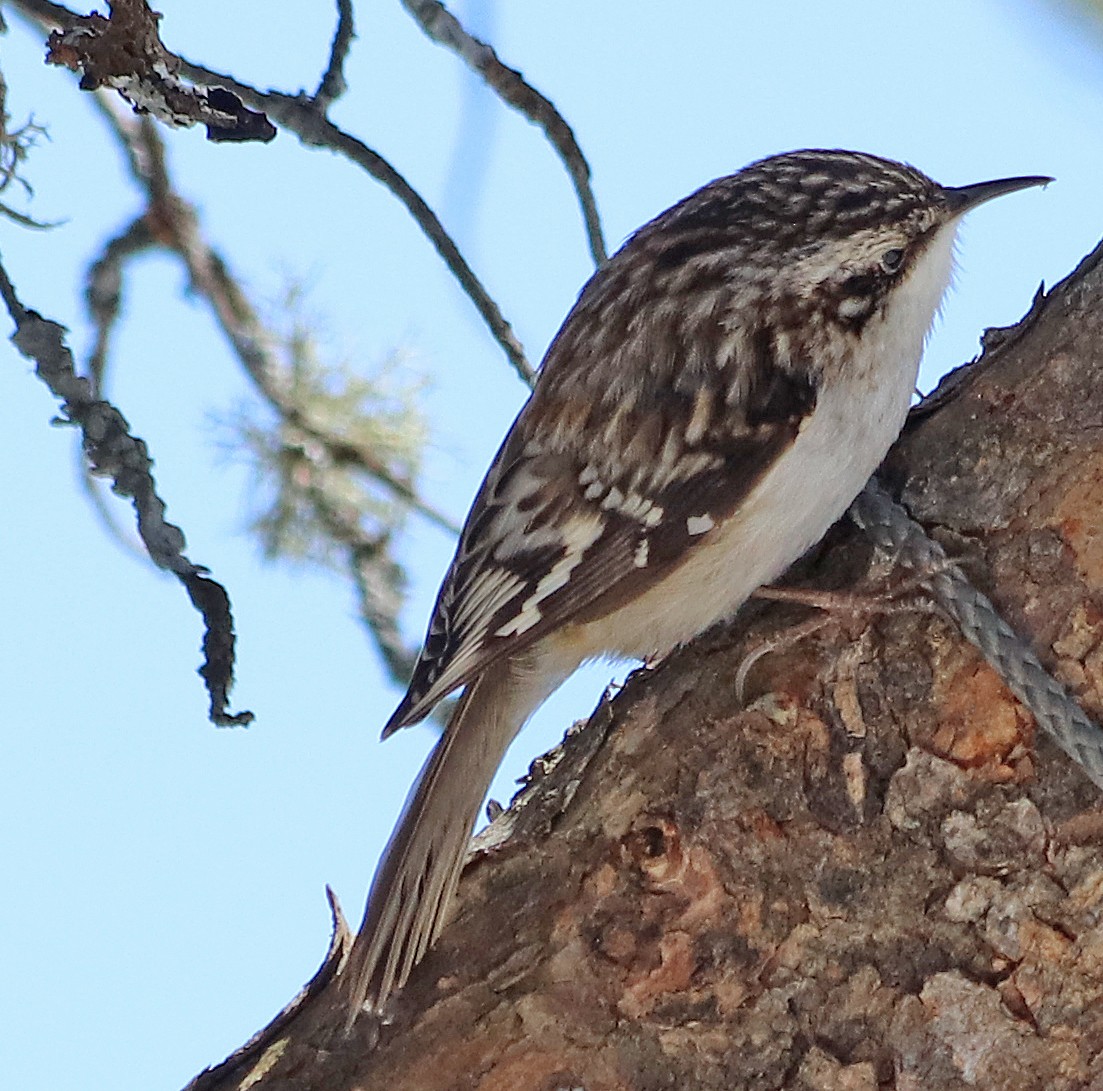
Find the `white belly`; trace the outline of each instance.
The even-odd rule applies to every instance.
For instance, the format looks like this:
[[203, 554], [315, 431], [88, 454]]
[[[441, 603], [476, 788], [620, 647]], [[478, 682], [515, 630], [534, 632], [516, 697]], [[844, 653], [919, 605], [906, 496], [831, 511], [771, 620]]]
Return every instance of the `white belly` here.
[[590, 624], [582, 644], [608, 648], [612, 653], [641, 658], [667, 651], [733, 614], [757, 588], [776, 579], [838, 520], [872, 474], [901, 429], [912, 394], [916, 365], [881, 386], [876, 404], [866, 404], [856, 413], [854, 392], [847, 388], [826, 392], [792, 446], [731, 517], [690, 553], [685, 562], [654, 587], [610, 616]]

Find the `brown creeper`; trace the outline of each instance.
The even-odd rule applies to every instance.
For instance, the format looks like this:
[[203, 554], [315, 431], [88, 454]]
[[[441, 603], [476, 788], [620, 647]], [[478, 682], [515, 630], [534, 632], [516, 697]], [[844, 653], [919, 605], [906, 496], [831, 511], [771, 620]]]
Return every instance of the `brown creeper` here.
[[756, 588], [775, 579], [839, 518], [876, 468], [903, 426], [924, 342], [951, 276], [953, 237], [962, 215], [985, 200], [1051, 180], [1025, 176], [956, 188], [944, 188], [909, 166], [854, 152], [808, 150], [771, 157], [707, 185], [636, 232], [592, 277], [549, 348], [532, 397], [514, 422], [476, 497], [436, 604], [410, 687], [382, 734], [421, 720], [446, 696], [463, 686], [455, 712], [420, 775], [377, 872], [347, 970], [352, 1018], [366, 1003], [377, 1012], [424, 954], [443, 924], [479, 808], [507, 746], [536, 707], [585, 660], [601, 656], [644, 658], [665, 652], [733, 614]]

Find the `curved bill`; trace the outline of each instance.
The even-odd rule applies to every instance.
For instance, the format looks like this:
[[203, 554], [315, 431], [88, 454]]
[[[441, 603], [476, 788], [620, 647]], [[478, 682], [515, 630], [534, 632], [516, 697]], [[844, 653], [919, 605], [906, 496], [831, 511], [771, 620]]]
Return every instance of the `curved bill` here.
[[959, 187], [945, 187], [945, 193], [947, 202], [953, 214], [960, 215], [992, 199], [1027, 188], [1047, 185], [1055, 179], [1045, 176], [1025, 176], [995, 180]]

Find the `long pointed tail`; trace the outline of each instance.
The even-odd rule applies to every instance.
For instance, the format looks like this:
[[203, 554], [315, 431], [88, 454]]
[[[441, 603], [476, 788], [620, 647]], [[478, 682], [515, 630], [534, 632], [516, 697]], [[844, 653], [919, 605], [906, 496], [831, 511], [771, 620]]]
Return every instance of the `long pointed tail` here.
[[343, 975], [349, 983], [349, 1027], [367, 1003], [374, 1010], [381, 1011], [389, 995], [401, 986], [443, 927], [481, 804], [508, 746], [546, 690], [533, 702], [530, 686], [522, 685], [512, 670], [492, 671], [468, 686], [411, 791], [398, 824], [386, 848], [371, 887], [362, 924]]

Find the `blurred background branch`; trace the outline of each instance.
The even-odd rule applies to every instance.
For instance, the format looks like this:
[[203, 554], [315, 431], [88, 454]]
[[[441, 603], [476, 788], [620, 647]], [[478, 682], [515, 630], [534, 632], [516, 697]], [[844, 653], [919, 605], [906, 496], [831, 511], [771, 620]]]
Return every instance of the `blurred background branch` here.
[[[293, 284], [266, 316], [224, 254], [207, 238], [198, 212], [173, 181], [158, 120], [168, 125], [210, 123], [211, 89], [225, 92], [298, 134], [305, 143], [343, 153], [391, 190], [429, 237], [524, 381], [532, 382], [533, 372], [508, 324], [431, 208], [388, 161], [327, 119], [327, 108], [348, 89], [343, 66], [355, 36], [352, 3], [341, 0], [328, 63], [314, 96], [266, 92], [178, 57], [160, 41], [158, 19], [142, 0], [112, 4], [111, 19], [81, 15], [47, 0], [13, 0], [13, 9], [51, 32], [51, 60], [81, 73], [143, 199], [143, 207], [107, 240], [86, 271], [85, 310], [96, 334], [84, 370], [98, 394], [106, 389], [113, 340], [134, 258], [155, 249], [180, 259], [192, 290], [203, 299], [260, 400], [221, 416], [229, 450], [248, 458], [256, 485], [251, 525], [266, 558], [319, 564], [346, 573], [355, 589], [359, 614], [394, 680], [401, 685], [412, 668], [414, 649], [401, 635], [398, 621], [407, 581], [393, 550], [394, 537], [410, 514], [454, 536], [459, 524], [421, 497], [416, 481], [427, 434], [416, 385], [400, 380], [392, 361], [370, 370], [349, 359], [327, 360], [301, 284]], [[537, 123], [559, 154], [576, 189], [594, 261], [603, 261], [605, 250], [587, 164], [568, 125], [552, 104], [439, 4], [405, 4], [424, 33], [461, 55], [503, 101]], [[4, 136], [0, 194], [12, 179], [40, 131], [30, 123]], [[133, 540], [94, 482], [86, 476], [86, 490], [107, 530], [120, 542], [133, 548]], [[120, 71], [116, 54], [129, 33], [134, 72]], [[143, 98], [132, 92], [136, 82], [144, 84]], [[172, 109], [150, 106], [153, 100], [171, 103]], [[177, 82], [182, 75], [197, 93]]]

